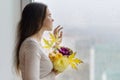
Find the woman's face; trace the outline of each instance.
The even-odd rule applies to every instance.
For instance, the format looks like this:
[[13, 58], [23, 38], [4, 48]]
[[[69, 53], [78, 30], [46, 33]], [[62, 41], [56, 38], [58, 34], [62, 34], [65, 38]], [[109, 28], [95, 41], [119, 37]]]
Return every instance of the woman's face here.
[[54, 21], [51, 16], [51, 14], [48, 8], [46, 10], [46, 16], [43, 22], [43, 26], [45, 30], [50, 31], [52, 30], [53, 25], [53, 21]]

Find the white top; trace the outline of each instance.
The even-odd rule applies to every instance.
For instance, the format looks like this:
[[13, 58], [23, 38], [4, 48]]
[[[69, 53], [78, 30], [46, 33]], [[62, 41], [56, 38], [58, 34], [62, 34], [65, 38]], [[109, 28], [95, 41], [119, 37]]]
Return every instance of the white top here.
[[53, 67], [52, 63], [48, 57], [49, 56], [45, 55], [45, 53], [41, 50], [40, 46], [36, 40], [35, 42], [35, 39], [29, 37], [25, 39], [22, 44], [20, 48], [19, 54], [20, 66], [21, 71], [22, 75], [22, 79], [25, 80], [55, 80], [55, 73], [52, 71]]

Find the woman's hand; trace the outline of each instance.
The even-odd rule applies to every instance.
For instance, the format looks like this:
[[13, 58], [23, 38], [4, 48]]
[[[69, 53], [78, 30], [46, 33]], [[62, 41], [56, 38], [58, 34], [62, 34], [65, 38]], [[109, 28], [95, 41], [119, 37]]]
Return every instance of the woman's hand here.
[[60, 45], [60, 44], [62, 41], [62, 36], [63, 32], [60, 30], [64, 28], [60, 26], [60, 25], [58, 26], [54, 29], [53, 33], [56, 38], [58, 38], [58, 40], [55, 45], [56, 46]]
[[56, 74], [54, 75], [58, 75], [60, 73], [58, 71], [53, 69], [52, 71]]

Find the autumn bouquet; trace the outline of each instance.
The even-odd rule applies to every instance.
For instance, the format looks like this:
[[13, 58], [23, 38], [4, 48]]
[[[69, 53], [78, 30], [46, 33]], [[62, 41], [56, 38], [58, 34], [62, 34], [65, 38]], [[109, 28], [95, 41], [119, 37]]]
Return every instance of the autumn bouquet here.
[[49, 53], [49, 57], [53, 64], [53, 66], [54, 70], [55, 70], [60, 73], [62, 72], [70, 65], [73, 69], [77, 69], [77, 65], [81, 63], [83, 63], [83, 61], [75, 57], [76, 53], [77, 52], [75, 52], [71, 49], [70, 48], [58, 45], [56, 47], [55, 45], [59, 40], [59, 38], [54, 36], [54, 34], [53, 33], [49, 33], [49, 39], [47, 39], [43, 38], [44, 46], [44, 48], [47, 48], [50, 52]]

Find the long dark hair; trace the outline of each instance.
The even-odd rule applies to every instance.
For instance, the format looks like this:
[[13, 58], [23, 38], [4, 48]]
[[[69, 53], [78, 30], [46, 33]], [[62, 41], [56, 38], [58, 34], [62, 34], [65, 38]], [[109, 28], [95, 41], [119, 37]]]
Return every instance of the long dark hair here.
[[16, 72], [19, 73], [20, 71], [20, 70], [19, 63], [20, 65], [19, 58], [19, 50], [22, 43], [26, 38], [31, 36], [32, 35], [33, 35], [38, 32], [41, 28], [43, 24], [44, 18], [45, 20], [46, 13], [47, 5], [46, 5], [42, 3], [35, 2], [33, 3], [29, 3], [28, 6], [27, 4], [23, 10], [21, 17], [21, 19], [19, 23], [17, 28], [16, 43], [15, 51], [14, 62]]

